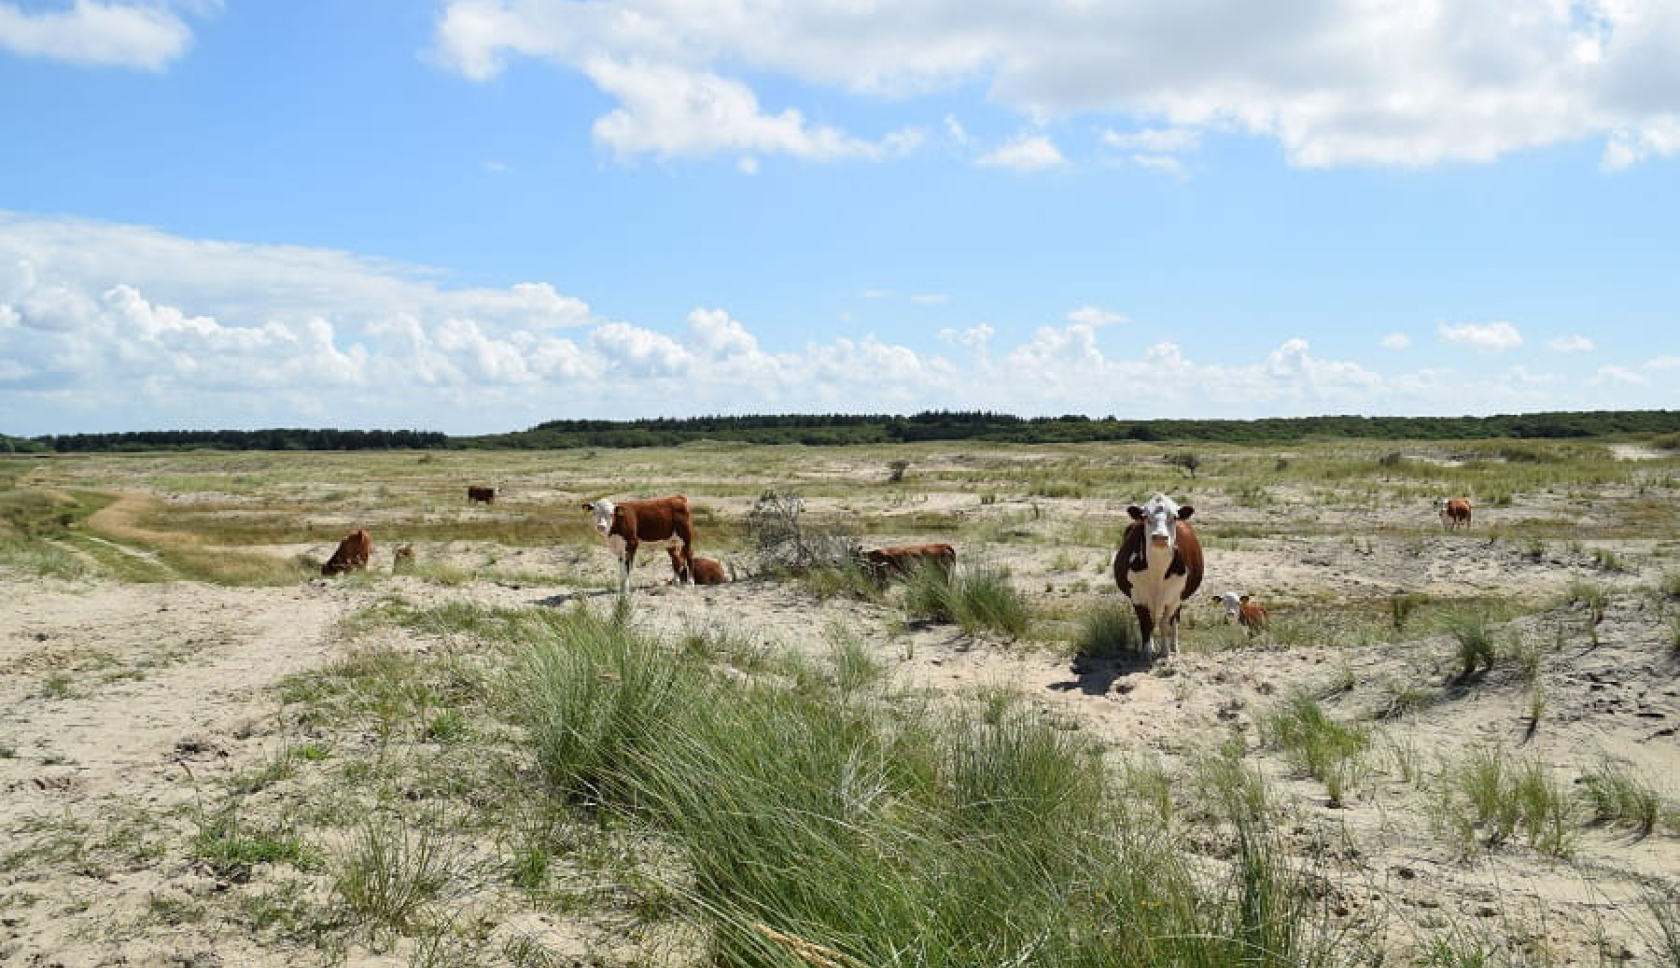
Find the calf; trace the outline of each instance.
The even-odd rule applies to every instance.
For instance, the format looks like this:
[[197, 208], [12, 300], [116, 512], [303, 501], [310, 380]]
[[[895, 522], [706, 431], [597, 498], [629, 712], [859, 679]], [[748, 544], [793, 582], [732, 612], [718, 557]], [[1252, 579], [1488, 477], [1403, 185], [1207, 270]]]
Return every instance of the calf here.
[[1215, 602], [1224, 604], [1226, 624], [1236, 623], [1248, 629], [1251, 635], [1256, 634], [1264, 628], [1269, 619], [1267, 611], [1248, 595], [1239, 595], [1234, 592], [1226, 592], [1219, 596]]
[[1472, 512], [1471, 502], [1467, 499], [1461, 498], [1441, 499], [1437, 498], [1434, 503], [1435, 509], [1439, 515], [1442, 522], [1448, 529], [1463, 528], [1469, 528], [1471, 524]]
[[467, 486], [467, 496], [469, 503], [480, 502], [488, 505], [493, 504], [496, 492], [493, 486]]
[[415, 560], [415, 552], [412, 544], [405, 544], [395, 549], [393, 556], [392, 571], [396, 572], [407, 571], [413, 567]]
[[1128, 526], [1114, 560], [1113, 571], [1117, 585], [1133, 604], [1145, 652], [1153, 658], [1158, 644], [1162, 656], [1169, 656], [1176, 650], [1181, 605], [1199, 589], [1203, 575], [1203, 555], [1197, 538], [1188, 521], [1194, 510], [1191, 506], [1180, 506], [1161, 493], [1142, 506], [1132, 505], [1126, 509], [1133, 522]]
[[912, 570], [919, 568], [935, 568], [948, 580], [954, 569], [956, 558], [954, 547], [946, 543], [929, 543], [931, 544], [895, 546], [867, 551], [863, 558], [864, 567], [878, 583], [884, 584], [892, 577], [908, 577]]
[[638, 546], [642, 541], [663, 541], [680, 549], [680, 557], [688, 576], [684, 583], [692, 584], [695, 572], [693, 555], [694, 531], [686, 497], [680, 494], [656, 499], [626, 501], [617, 504], [604, 498], [582, 506], [593, 515], [593, 524], [621, 564], [620, 595], [627, 594], [630, 586], [630, 572]]
[[716, 560], [697, 556], [693, 558], [692, 580], [678, 548], [667, 543], [666, 549], [670, 558], [673, 571], [677, 582], [701, 585], [710, 585], [721, 584], [728, 580], [723, 566]]
[[371, 538], [367, 530], [359, 529], [345, 536], [339, 543], [333, 555], [322, 567], [321, 572], [323, 576], [332, 576], [354, 569], [365, 569], [369, 561], [372, 549]]

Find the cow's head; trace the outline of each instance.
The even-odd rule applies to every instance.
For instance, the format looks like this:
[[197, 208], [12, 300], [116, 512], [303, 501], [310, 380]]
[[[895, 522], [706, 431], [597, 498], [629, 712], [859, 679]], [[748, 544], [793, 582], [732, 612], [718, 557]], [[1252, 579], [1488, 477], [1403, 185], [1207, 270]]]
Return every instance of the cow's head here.
[[1228, 591], [1220, 595], [1212, 601], [1214, 605], [1222, 605], [1225, 609], [1225, 623], [1229, 624], [1235, 621], [1240, 613], [1241, 604], [1247, 599], [1246, 595], [1241, 596], [1237, 593]]
[[1156, 548], [1167, 548], [1176, 550], [1177, 522], [1191, 517], [1194, 509], [1190, 506], [1180, 506], [1162, 494], [1157, 494], [1142, 506], [1129, 506], [1127, 510], [1132, 519], [1142, 524], [1149, 544]]
[[603, 538], [609, 535], [616, 511], [614, 503], [607, 499], [603, 498], [583, 505], [583, 509], [591, 513], [595, 529]]

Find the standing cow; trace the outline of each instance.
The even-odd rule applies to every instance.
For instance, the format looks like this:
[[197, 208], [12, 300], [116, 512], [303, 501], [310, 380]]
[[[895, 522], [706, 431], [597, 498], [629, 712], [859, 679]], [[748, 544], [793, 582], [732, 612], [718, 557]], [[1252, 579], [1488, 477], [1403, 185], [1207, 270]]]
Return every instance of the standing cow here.
[[1441, 499], [1437, 498], [1434, 502], [1434, 506], [1444, 526], [1449, 529], [1464, 528], [1468, 529], [1471, 525], [1472, 509], [1471, 503], [1468, 499], [1462, 498]]
[[496, 489], [492, 486], [468, 485], [467, 490], [468, 503], [480, 502], [488, 505], [493, 504], [496, 496]]
[[656, 499], [625, 501], [617, 504], [604, 498], [582, 506], [592, 514], [594, 527], [620, 562], [620, 595], [628, 594], [630, 584], [630, 572], [639, 544], [644, 541], [663, 541], [676, 548], [687, 576], [685, 583], [693, 585], [694, 567], [694, 530], [686, 497], [680, 494]]
[[1152, 659], [1156, 652], [1168, 658], [1176, 650], [1181, 605], [1199, 589], [1203, 575], [1203, 556], [1197, 537], [1188, 522], [1194, 509], [1187, 505], [1181, 507], [1163, 494], [1157, 494], [1143, 506], [1131, 505], [1126, 510], [1134, 522], [1128, 526], [1114, 560], [1113, 571], [1118, 587], [1131, 601], [1139, 623], [1143, 648]]

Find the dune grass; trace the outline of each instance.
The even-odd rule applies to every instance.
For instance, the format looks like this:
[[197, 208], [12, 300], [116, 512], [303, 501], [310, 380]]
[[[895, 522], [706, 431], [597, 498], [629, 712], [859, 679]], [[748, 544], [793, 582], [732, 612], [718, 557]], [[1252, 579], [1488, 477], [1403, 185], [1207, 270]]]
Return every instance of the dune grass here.
[[834, 964], [1203, 965], [1330, 965], [1354, 961], [1263, 827], [1247, 819], [1233, 828], [1232, 858], [1214, 877], [1189, 862], [1147, 810], [1131, 810], [1089, 741], [1014, 710], [989, 723], [852, 700], [845, 676], [825, 692], [695, 673], [676, 651], [657, 648], [613, 618], [580, 609], [566, 614], [553, 638], [517, 658], [506, 684], [508, 702], [530, 734], [547, 788], [566, 809], [605, 810], [649, 827], [679, 845], [688, 873], [670, 885], [693, 914], [711, 927], [716, 962], [735, 965], [786, 965], [801, 952], [823, 952]]

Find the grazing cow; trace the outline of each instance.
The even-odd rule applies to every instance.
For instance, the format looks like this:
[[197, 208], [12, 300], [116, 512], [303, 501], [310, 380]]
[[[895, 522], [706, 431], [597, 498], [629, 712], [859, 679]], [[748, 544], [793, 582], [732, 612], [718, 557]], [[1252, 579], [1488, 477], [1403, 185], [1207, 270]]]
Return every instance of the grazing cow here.
[[1152, 657], [1158, 643], [1161, 655], [1169, 657], [1176, 648], [1181, 605], [1199, 589], [1203, 575], [1203, 555], [1197, 538], [1188, 521], [1194, 510], [1191, 506], [1180, 506], [1161, 493], [1142, 506], [1132, 505], [1126, 509], [1133, 522], [1128, 526], [1114, 560], [1113, 573], [1120, 590], [1131, 600], [1139, 623], [1143, 648]]
[[1441, 499], [1437, 498], [1434, 502], [1434, 506], [1442, 522], [1448, 529], [1467, 528], [1471, 526], [1472, 512], [1471, 502], [1467, 499], [1461, 498]]
[[394, 572], [407, 571], [413, 567], [415, 560], [415, 553], [412, 544], [406, 544], [399, 547], [394, 551], [392, 568]]
[[656, 499], [625, 501], [617, 504], [604, 498], [582, 506], [593, 515], [594, 526], [621, 563], [620, 595], [629, 593], [630, 573], [639, 544], [644, 541], [663, 541], [678, 549], [688, 577], [685, 583], [692, 584], [694, 575], [694, 531], [686, 497], [680, 494]]
[[1226, 624], [1236, 623], [1248, 629], [1251, 635], [1256, 634], [1264, 628], [1270, 618], [1265, 609], [1252, 599], [1250, 595], [1239, 595], [1234, 592], [1226, 592], [1219, 596], [1215, 602], [1224, 604]]
[[866, 551], [863, 560], [866, 569], [877, 582], [884, 585], [891, 577], [908, 577], [912, 570], [919, 568], [936, 568], [948, 580], [954, 569], [957, 554], [952, 545], [945, 543], [931, 543], [919, 545], [894, 546]]
[[481, 502], [487, 505], [494, 503], [496, 491], [493, 486], [467, 486], [467, 496], [469, 503], [476, 502]]
[[321, 573], [325, 576], [336, 575], [352, 569], [365, 569], [370, 559], [372, 548], [371, 537], [366, 530], [358, 529], [345, 536], [340, 542], [331, 558], [322, 566]]
[[728, 580], [723, 566], [716, 560], [697, 556], [693, 558], [693, 580], [689, 583], [689, 575], [681, 553], [676, 546], [667, 544], [666, 549], [670, 558], [673, 571], [677, 583], [688, 583], [700, 585], [712, 585], [724, 583]]

